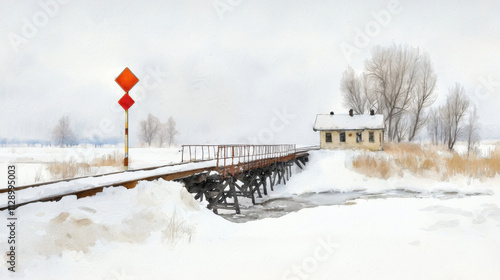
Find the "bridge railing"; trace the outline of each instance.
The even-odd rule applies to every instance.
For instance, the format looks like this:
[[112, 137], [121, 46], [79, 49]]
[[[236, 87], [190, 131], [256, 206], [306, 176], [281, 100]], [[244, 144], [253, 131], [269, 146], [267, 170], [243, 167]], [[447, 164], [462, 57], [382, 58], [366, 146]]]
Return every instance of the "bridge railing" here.
[[182, 145], [182, 157], [181, 162], [194, 162], [212, 160], [218, 159], [217, 158], [218, 149], [219, 145]]
[[217, 169], [223, 176], [227, 176], [228, 174], [235, 175], [247, 170], [266, 167], [278, 162], [287, 161], [296, 155], [296, 144], [285, 144], [283, 145], [222, 145], [218, 147]]
[[271, 164], [292, 159], [296, 153], [296, 144], [285, 144], [281, 145], [182, 145], [182, 162], [194, 162], [208, 160], [216, 160], [216, 167], [223, 176], [231, 175], [235, 175], [247, 170], [270, 166]]

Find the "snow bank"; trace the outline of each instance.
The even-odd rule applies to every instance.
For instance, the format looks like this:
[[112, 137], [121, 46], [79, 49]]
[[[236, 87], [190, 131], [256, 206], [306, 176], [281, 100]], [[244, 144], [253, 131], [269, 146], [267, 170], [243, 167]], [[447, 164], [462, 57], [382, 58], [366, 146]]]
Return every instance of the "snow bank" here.
[[[198, 232], [206, 232], [207, 228], [198, 229], [198, 222], [203, 221], [205, 227], [209, 221], [212, 226], [226, 221], [216, 216], [193, 198], [181, 184], [160, 180], [151, 182], [142, 181], [133, 189], [128, 190], [122, 187], [108, 188], [95, 196], [78, 200], [73, 195], [58, 202], [37, 203], [19, 208], [16, 214], [19, 218], [18, 239], [20, 245], [17, 253], [20, 258], [18, 269], [22, 274], [37, 276], [41, 272], [47, 272], [47, 277], [59, 274], [56, 267], [50, 268], [36, 261], [42, 259], [56, 259], [60, 262], [66, 260], [78, 260], [85, 256], [91, 256], [105, 248], [119, 248], [125, 244], [132, 245], [153, 243], [167, 250], [179, 244], [195, 242]], [[7, 248], [6, 242], [0, 242], [0, 248]], [[3, 230], [1, 240], [7, 240], [6, 234]], [[93, 279], [87, 277], [79, 279]]]

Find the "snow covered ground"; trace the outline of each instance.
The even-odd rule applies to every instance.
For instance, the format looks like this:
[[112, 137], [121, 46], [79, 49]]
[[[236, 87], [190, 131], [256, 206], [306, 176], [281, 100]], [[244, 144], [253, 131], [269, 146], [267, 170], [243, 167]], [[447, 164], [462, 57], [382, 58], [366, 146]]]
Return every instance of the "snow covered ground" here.
[[[142, 182], [134, 189], [110, 188], [95, 196], [77, 200], [71, 196], [57, 202], [31, 204], [18, 209], [17, 248], [16, 274], [9, 272], [5, 261], [0, 272], [0, 279], [232, 279], [498, 279], [500, 272], [500, 176], [482, 181], [453, 178], [448, 182], [440, 182], [429, 179], [407, 176], [385, 180], [370, 178], [350, 170], [347, 163], [356, 151], [312, 151], [307, 169], [294, 175], [286, 185], [277, 186], [268, 198], [291, 197], [313, 192], [362, 190], [373, 193], [396, 189], [426, 192], [430, 198], [416, 198], [356, 199], [345, 205], [325, 206], [304, 209], [276, 218], [263, 219], [244, 223], [234, 223], [214, 214], [192, 198], [179, 183], [162, 181]], [[7, 231], [1, 230], [0, 235], [0, 248], [7, 252]], [[447, 199], [439, 195], [443, 192], [459, 192], [464, 197]]]
[[[123, 147], [105, 147], [82, 146], [78, 147], [67, 148], [51, 147], [0, 147], [0, 170], [6, 170], [7, 163], [15, 163], [20, 173], [18, 173], [18, 185], [25, 185], [53, 180], [50, 173], [47, 168], [50, 163], [72, 160], [79, 163], [89, 163], [93, 160], [105, 156], [120, 153], [122, 157], [124, 151]], [[169, 148], [129, 148], [129, 168], [132, 169], [164, 165], [181, 161], [181, 154], [179, 146]], [[99, 167], [93, 167], [92, 174], [79, 174], [79, 176], [86, 175], [93, 175], [114, 172], [123, 170], [123, 166], [117, 167], [101, 166]], [[0, 172], [0, 182], [5, 182], [6, 178], [5, 172]]]

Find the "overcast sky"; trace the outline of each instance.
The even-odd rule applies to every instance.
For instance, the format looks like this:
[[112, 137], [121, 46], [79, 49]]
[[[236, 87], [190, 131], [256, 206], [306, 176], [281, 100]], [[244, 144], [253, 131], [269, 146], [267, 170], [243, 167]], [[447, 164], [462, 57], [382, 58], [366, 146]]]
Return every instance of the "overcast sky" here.
[[129, 92], [136, 102], [129, 111], [131, 144], [138, 145], [137, 132], [139, 122], [150, 113], [166, 121], [171, 114], [177, 122], [179, 144], [256, 143], [293, 143], [316, 144], [319, 136], [311, 129], [316, 114], [330, 112], [347, 113], [339, 93], [339, 82], [342, 73], [348, 65], [360, 71], [375, 45], [407, 44], [417, 47], [429, 54], [438, 76], [439, 103], [443, 101], [452, 83], [460, 82], [479, 108], [484, 138], [500, 138], [499, 112], [500, 102], [500, 1], [364, 1], [290, 0], [274, 1], [254, 0], [68, 1], [45, 0], [37, 1], [0, 0], [0, 138], [38, 139], [49, 140], [51, 132], [60, 116], [69, 115], [74, 129], [81, 138], [99, 138], [123, 137], [124, 112], [117, 102], [124, 93], [114, 80], [125, 67], [129, 67], [141, 81]]

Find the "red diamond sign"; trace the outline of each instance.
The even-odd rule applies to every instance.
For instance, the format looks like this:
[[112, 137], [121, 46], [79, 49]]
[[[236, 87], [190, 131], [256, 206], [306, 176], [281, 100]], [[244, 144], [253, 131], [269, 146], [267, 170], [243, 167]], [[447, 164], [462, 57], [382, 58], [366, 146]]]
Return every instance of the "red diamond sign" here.
[[126, 93], [118, 102], [124, 109], [126, 111], [136, 102], [130, 97], [128, 93]]
[[130, 90], [139, 80], [130, 70], [127, 66], [122, 72], [115, 80], [125, 92], [129, 92]]

